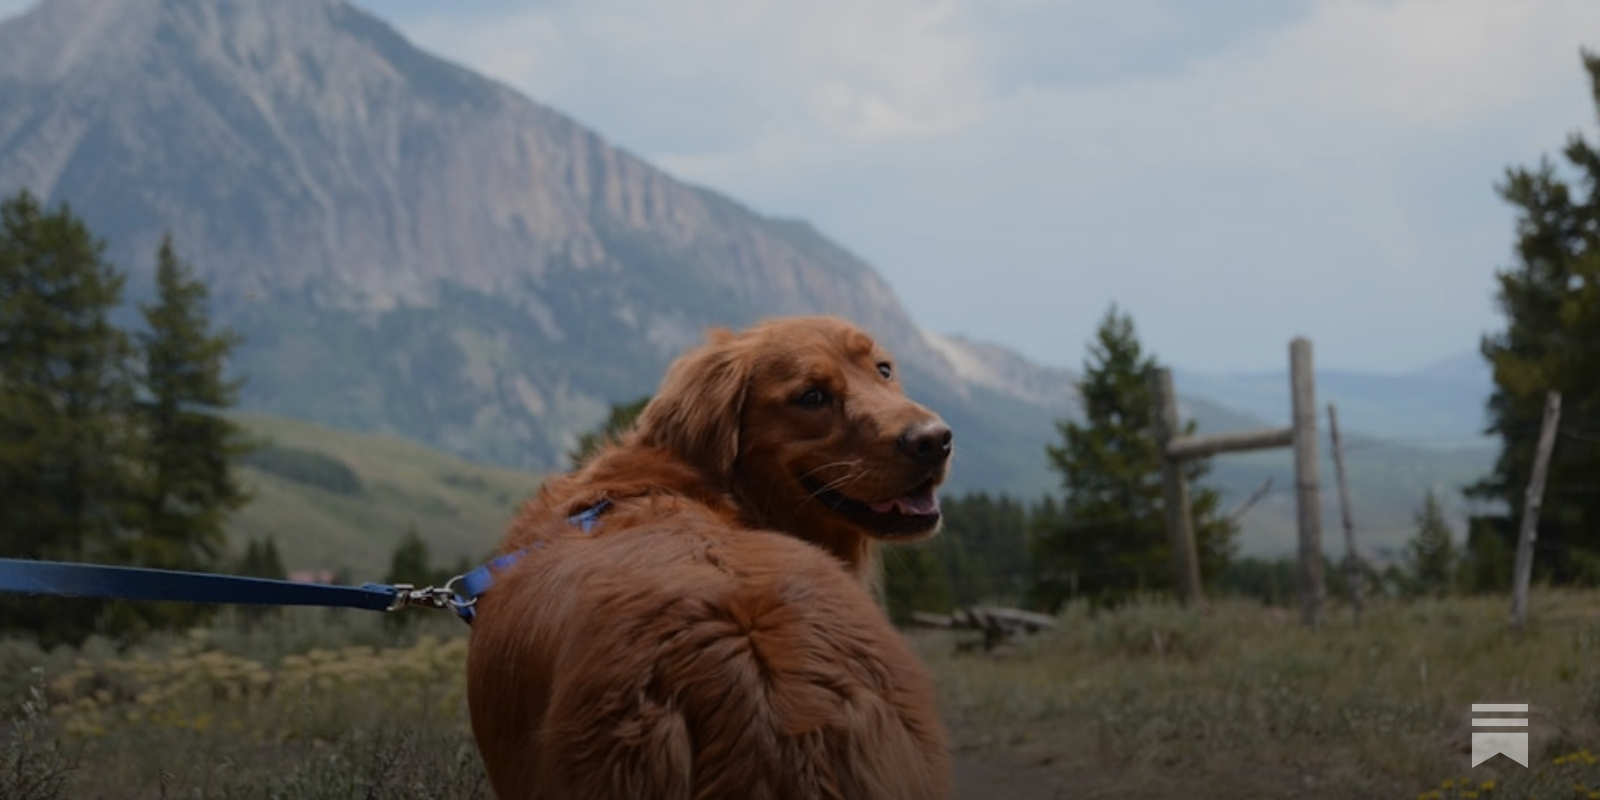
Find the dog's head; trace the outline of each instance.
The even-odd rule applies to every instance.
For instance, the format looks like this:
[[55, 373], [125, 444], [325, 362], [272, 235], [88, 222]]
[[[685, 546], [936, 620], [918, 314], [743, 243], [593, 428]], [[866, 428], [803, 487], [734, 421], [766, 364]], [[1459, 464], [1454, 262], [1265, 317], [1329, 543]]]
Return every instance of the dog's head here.
[[696, 465], [733, 494], [758, 523], [817, 543], [861, 569], [872, 540], [914, 541], [935, 534], [942, 518], [935, 492], [947, 474], [953, 433], [938, 415], [905, 397], [892, 357], [869, 336], [843, 320], [824, 317], [774, 319], [738, 334], [714, 330], [707, 344], [674, 362], [655, 397], [640, 415], [636, 435], [642, 444], [663, 448]]

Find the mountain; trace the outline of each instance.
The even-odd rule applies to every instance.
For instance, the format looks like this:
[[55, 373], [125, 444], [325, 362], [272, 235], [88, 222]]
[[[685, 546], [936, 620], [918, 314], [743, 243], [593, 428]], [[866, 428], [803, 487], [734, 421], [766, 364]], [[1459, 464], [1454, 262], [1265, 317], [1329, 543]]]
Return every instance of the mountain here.
[[[290, 419], [246, 412], [235, 417], [255, 437], [271, 444], [246, 460], [241, 475], [254, 496], [252, 502], [230, 519], [229, 534], [236, 550], [255, 539], [274, 537], [289, 569], [345, 569], [354, 581], [380, 579], [402, 534], [414, 529], [429, 546], [434, 562], [443, 566], [481, 561], [494, 546], [519, 501], [537, 487], [537, 474], [473, 463], [398, 437], [341, 431]], [[1394, 558], [1414, 527], [1413, 516], [1426, 489], [1435, 488], [1451, 513], [1457, 534], [1464, 532], [1459, 496], [1450, 490], [1483, 474], [1492, 453], [1422, 451], [1385, 447], [1357, 436], [1349, 451], [1355, 521], [1362, 550], [1370, 554]], [[1228, 490], [1224, 508], [1232, 512], [1270, 477], [1272, 489], [1242, 516], [1241, 553], [1259, 556], [1290, 556], [1297, 550], [1291, 452], [1280, 450], [1222, 456], [1213, 462], [1215, 483]], [[1341, 557], [1345, 546], [1332, 484], [1332, 466], [1324, 450], [1323, 534], [1325, 549], [1333, 558]], [[1202, 419], [1213, 411], [1198, 407]]]
[[215, 317], [246, 335], [234, 366], [248, 377], [243, 406], [351, 430], [401, 434], [461, 455], [521, 468], [554, 468], [577, 433], [601, 421], [609, 404], [649, 393], [668, 361], [714, 325], [740, 326], [771, 315], [831, 312], [870, 329], [899, 356], [908, 387], [961, 430], [958, 482], [969, 487], [1039, 490], [1045, 483], [1039, 439], [1069, 391], [1061, 374], [1037, 380], [1017, 358], [1005, 379], [965, 379], [950, 366], [951, 353], [983, 345], [931, 345], [875, 270], [803, 222], [765, 217], [711, 191], [678, 181], [559, 114], [499, 84], [420, 51], [378, 18], [339, 0], [48, 0], [0, 27], [0, 193], [27, 187], [50, 202], [66, 201], [110, 244], [110, 257], [132, 273], [131, 293], [147, 292], [153, 251], [164, 231], [212, 288]]
[[[1486, 402], [1492, 390], [1492, 376], [1481, 355], [1463, 354], [1407, 373], [1385, 374], [1319, 369], [1316, 373], [1316, 391], [1319, 404], [1335, 403], [1342, 428], [1395, 442], [1432, 449], [1485, 446]], [[1222, 405], [1280, 425], [1289, 423], [1290, 405], [1287, 367], [1282, 371], [1217, 375], [1175, 370], [1174, 383], [1180, 392], [1200, 396]]]
[[1406, 373], [1407, 377], [1423, 380], [1438, 384], [1453, 384], [1475, 390], [1482, 390], [1486, 395], [1493, 382], [1493, 371], [1485, 357], [1477, 349], [1460, 353], [1423, 366]]
[[[264, 420], [291, 418], [349, 431], [402, 437], [473, 461], [533, 472], [562, 467], [562, 453], [616, 403], [650, 393], [669, 360], [713, 325], [741, 326], [771, 315], [832, 312], [856, 320], [897, 353], [910, 393], [948, 417], [958, 436], [952, 487], [1034, 497], [1057, 486], [1043, 458], [1056, 419], [1078, 415], [1073, 374], [1030, 363], [1003, 347], [921, 330], [875, 270], [804, 222], [763, 216], [724, 196], [673, 178], [550, 108], [414, 47], [381, 20], [340, 0], [47, 0], [0, 25], [0, 195], [27, 188], [51, 202], [68, 202], [109, 245], [109, 257], [130, 272], [130, 295], [149, 295], [156, 244], [165, 231], [212, 289], [214, 317], [246, 335], [233, 367], [249, 377], [241, 404]], [[1319, 372], [1319, 397], [1339, 402], [1349, 429], [1458, 436], [1483, 397], [1442, 372], [1426, 371], [1386, 384]], [[1210, 377], [1178, 373], [1181, 411], [1209, 432], [1287, 423], [1286, 376]], [[1396, 537], [1425, 486], [1476, 470], [1482, 456], [1444, 454], [1391, 444], [1363, 476], [1360, 500]], [[269, 476], [262, 478], [279, 511], [242, 519], [243, 532], [368, 518], [398, 539], [398, 517], [359, 510], [338, 496], [303, 505]], [[1292, 481], [1277, 452], [1218, 458], [1213, 475], [1233, 504], [1271, 474], [1282, 492]], [[443, 467], [410, 475], [366, 500], [434, 497], [448, 505], [469, 500], [428, 485], [464, 471]], [[1292, 536], [1274, 494], [1244, 518], [1249, 536], [1267, 546]], [[324, 464], [367, 446], [341, 436], [296, 435], [299, 449], [319, 440]], [[433, 463], [421, 451], [383, 446], [390, 459]], [[391, 483], [369, 462], [370, 481]]]

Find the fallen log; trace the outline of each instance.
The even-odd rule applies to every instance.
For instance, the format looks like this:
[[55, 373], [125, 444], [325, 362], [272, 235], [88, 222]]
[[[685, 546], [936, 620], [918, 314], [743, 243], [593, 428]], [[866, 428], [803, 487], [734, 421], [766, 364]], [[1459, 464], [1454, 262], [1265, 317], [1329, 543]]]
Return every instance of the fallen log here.
[[1020, 634], [1033, 634], [1055, 626], [1056, 620], [1051, 616], [1021, 609], [992, 606], [973, 606], [956, 609], [947, 615], [924, 612], [913, 612], [912, 621], [916, 626], [946, 629], [976, 630], [983, 634], [982, 646], [985, 651], [992, 650], [1007, 639]]

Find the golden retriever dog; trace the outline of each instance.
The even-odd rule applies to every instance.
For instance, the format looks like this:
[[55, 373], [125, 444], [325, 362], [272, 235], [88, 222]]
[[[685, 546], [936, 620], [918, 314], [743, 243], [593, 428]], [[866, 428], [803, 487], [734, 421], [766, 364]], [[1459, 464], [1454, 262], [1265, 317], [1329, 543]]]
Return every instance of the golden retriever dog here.
[[936, 713], [932, 678], [874, 601], [870, 587], [875, 543], [913, 541], [935, 534], [941, 520], [934, 492], [947, 474], [952, 432], [938, 416], [904, 396], [891, 357], [866, 334], [840, 319], [812, 317], [771, 320], [738, 334], [713, 330], [707, 344], [675, 361], [633, 430], [571, 474], [549, 480], [511, 524], [490, 585], [476, 600], [468, 661], [469, 701], [474, 733], [495, 792], [503, 800], [790, 798], [940, 799], [950, 792], [948, 741]]

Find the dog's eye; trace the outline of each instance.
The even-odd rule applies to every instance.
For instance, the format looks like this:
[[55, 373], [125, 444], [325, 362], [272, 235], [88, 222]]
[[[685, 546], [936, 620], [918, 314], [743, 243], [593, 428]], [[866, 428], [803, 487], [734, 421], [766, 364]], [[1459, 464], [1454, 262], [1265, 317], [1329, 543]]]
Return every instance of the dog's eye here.
[[882, 377], [886, 379], [891, 379], [893, 374], [892, 367], [888, 362], [879, 362], [876, 366], [877, 370]]
[[813, 387], [807, 390], [799, 395], [796, 399], [796, 403], [801, 406], [807, 408], [820, 408], [827, 405], [831, 401], [831, 397], [825, 390]]

